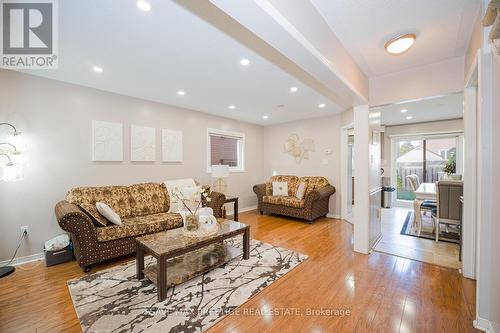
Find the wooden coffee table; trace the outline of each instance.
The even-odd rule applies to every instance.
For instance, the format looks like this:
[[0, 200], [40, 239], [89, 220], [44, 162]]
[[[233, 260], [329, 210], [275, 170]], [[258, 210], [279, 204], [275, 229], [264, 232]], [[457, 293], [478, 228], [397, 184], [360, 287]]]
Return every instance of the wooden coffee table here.
[[[250, 228], [247, 224], [227, 220], [219, 223], [219, 232], [211, 236], [197, 238], [185, 236], [181, 228], [174, 229], [136, 238], [136, 244], [137, 248], [136, 257], [137, 279], [142, 280], [145, 276], [157, 286], [158, 294], [158, 300], [162, 301], [166, 299], [168, 287], [179, 284], [202, 274], [231, 260], [240, 255], [242, 251], [226, 244], [223, 240], [243, 234], [243, 259], [249, 259], [250, 245]], [[145, 268], [144, 261], [145, 252], [151, 254], [156, 260], [156, 264]]]

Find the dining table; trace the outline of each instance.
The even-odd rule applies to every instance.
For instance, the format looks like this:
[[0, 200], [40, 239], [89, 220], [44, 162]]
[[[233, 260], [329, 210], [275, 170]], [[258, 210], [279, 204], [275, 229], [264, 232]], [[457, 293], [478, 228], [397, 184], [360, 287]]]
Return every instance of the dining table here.
[[417, 189], [414, 193], [415, 194], [414, 207], [414, 214], [413, 226], [417, 232], [418, 236], [420, 236], [422, 228], [422, 223], [421, 206], [425, 200], [432, 200], [436, 201], [437, 196], [436, 195], [436, 183], [421, 183]]

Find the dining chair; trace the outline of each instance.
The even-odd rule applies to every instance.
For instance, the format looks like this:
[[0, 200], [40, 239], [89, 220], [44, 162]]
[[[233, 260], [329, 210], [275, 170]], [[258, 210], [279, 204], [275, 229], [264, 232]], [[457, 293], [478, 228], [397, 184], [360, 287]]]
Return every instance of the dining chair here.
[[419, 176], [415, 174], [411, 174], [411, 175], [406, 176], [406, 178], [413, 192], [414, 192], [417, 190], [420, 185], [420, 183]]
[[436, 187], [437, 207], [433, 210], [432, 215], [435, 222], [435, 239], [437, 243], [439, 239], [440, 224], [449, 225], [454, 225], [458, 227], [459, 236], [461, 239], [461, 226], [462, 212], [460, 199], [463, 194], [463, 181], [437, 181]]

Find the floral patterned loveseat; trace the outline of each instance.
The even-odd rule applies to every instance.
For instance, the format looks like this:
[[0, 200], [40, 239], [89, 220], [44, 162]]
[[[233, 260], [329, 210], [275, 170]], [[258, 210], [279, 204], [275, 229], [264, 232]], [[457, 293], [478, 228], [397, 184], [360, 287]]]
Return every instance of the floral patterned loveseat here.
[[[307, 220], [311, 222], [320, 217], [328, 215], [329, 209], [329, 197], [337, 191], [334, 186], [330, 185], [327, 179], [323, 177], [300, 177], [289, 175], [278, 175], [272, 177], [269, 181], [264, 184], [255, 185], [253, 188], [258, 200], [258, 208], [261, 214], [266, 213], [271, 213], [283, 215]], [[288, 188], [288, 196], [272, 196], [272, 182], [287, 182]], [[301, 182], [306, 184], [305, 194], [303, 199], [297, 199], [296, 194], [298, 187]]]
[[[56, 218], [61, 228], [69, 233], [72, 239], [76, 259], [85, 272], [88, 272], [93, 264], [132, 253], [136, 251], [135, 237], [181, 227], [183, 222], [180, 214], [169, 212], [170, 202], [167, 190], [164, 183], [144, 183], [127, 186], [81, 187], [71, 189], [67, 194], [66, 199], [56, 204], [55, 209]], [[104, 202], [118, 214], [122, 221], [122, 225], [114, 225], [98, 212], [96, 208], [96, 202]], [[225, 200], [225, 195], [217, 192], [211, 192], [207, 206], [212, 207], [216, 216], [220, 216], [221, 208]]]

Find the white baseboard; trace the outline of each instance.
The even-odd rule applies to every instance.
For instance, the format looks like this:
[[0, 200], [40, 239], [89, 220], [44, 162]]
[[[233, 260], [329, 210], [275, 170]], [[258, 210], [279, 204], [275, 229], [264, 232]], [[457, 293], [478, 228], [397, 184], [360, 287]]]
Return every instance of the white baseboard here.
[[[44, 260], [45, 258], [44, 252], [39, 252], [41, 253], [37, 253], [23, 257], [15, 258], [10, 265], [15, 266], [31, 262], [40, 260]], [[3, 266], [8, 264], [10, 260], [0, 261], [0, 266]]]
[[489, 333], [495, 333], [495, 331], [490, 321], [486, 319], [478, 317], [477, 318], [477, 319], [473, 321], [473, 327], [482, 331]]
[[[238, 211], [240, 213], [255, 210], [257, 209], [257, 205], [253, 206], [251, 206], [243, 208], [239, 208]], [[226, 212], [227, 215], [233, 215], [234, 211], [232, 208], [230, 209], [229, 208]], [[230, 206], [232, 207], [232, 205]]]
[[335, 214], [329, 213], [327, 214], [327, 218], [340, 219], [341, 219], [341, 216], [339, 214]]

